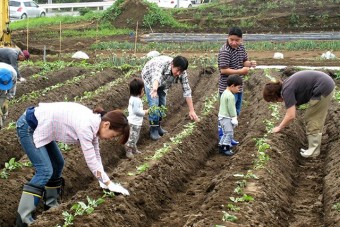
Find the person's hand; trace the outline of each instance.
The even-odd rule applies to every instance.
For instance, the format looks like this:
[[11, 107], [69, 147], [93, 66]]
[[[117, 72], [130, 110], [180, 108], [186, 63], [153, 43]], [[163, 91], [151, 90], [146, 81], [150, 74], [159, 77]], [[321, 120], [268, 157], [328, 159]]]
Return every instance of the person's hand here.
[[108, 186], [107, 185], [100, 181], [99, 180], [99, 184], [102, 189], [108, 189]]
[[128, 190], [123, 187], [119, 184], [118, 184], [111, 182], [110, 182], [108, 186], [107, 184], [108, 189], [113, 192], [120, 193], [124, 195], [130, 195]]
[[200, 120], [196, 114], [195, 111], [191, 111], [190, 113], [189, 111], [189, 115], [190, 119], [196, 121], [194, 122], [199, 122]]
[[241, 69], [241, 73], [240, 74], [244, 75], [248, 74], [249, 70], [249, 67], [244, 67]]
[[251, 60], [253, 61], [250, 61], [250, 67], [256, 68], [255, 67], [257, 66], [257, 62], [255, 60]]
[[276, 128], [275, 126], [272, 130], [272, 133], [276, 133], [280, 132], [282, 128], [278, 126]]
[[231, 117], [231, 122], [234, 127], [238, 126], [238, 122], [237, 117], [233, 117], [232, 119]]
[[107, 189], [113, 192], [118, 193], [125, 195], [130, 195], [127, 189], [126, 189], [119, 184], [114, 183], [111, 181], [107, 184], [109, 185], [104, 184], [103, 182], [99, 181], [99, 184], [102, 189]]
[[150, 95], [153, 99], [154, 98], [158, 97], [157, 90], [158, 89], [152, 89]]

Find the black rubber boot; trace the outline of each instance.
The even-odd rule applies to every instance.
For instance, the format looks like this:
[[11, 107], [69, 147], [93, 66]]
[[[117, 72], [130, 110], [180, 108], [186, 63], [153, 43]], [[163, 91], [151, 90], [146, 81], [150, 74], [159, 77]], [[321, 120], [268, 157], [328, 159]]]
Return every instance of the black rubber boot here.
[[51, 179], [45, 186], [44, 205], [44, 210], [47, 210], [51, 208], [51, 207], [55, 207], [59, 205], [58, 201], [60, 197], [61, 198], [63, 190], [63, 186], [65, 185], [64, 180], [61, 176], [60, 178], [56, 179]]
[[23, 192], [20, 200], [19, 205], [17, 212], [18, 212], [16, 220], [16, 227], [25, 227], [33, 223], [34, 221], [32, 214], [35, 210], [38, 205], [40, 200], [43, 196], [44, 192], [44, 188], [32, 184], [26, 183], [23, 188]]
[[150, 121], [150, 138], [153, 140], [159, 140], [160, 138], [159, 132], [158, 130], [159, 126], [159, 122]]
[[165, 134], [169, 132], [165, 130], [161, 127], [161, 121], [160, 119], [159, 124], [158, 130], [159, 136], [163, 136]]

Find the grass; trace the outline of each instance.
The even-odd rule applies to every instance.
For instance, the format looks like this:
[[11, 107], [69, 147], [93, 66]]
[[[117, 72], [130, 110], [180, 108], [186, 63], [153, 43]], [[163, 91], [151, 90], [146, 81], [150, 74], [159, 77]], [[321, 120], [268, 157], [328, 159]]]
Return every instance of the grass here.
[[46, 27], [46, 29], [51, 25], [68, 24], [75, 24], [81, 22], [87, 22], [93, 20], [98, 19], [102, 16], [103, 12], [90, 12], [82, 16], [73, 17], [75, 16], [61, 16], [49, 17], [31, 18], [27, 20], [22, 20], [14, 21], [10, 23], [10, 29], [13, 30], [26, 29], [27, 27], [31, 28], [35, 28]]
[[[276, 43], [268, 41], [261, 41], [243, 42], [247, 50], [260, 51], [286, 51], [309, 50], [319, 50], [323, 51], [330, 50], [336, 51], [340, 50], [340, 40], [328, 41], [317, 41], [300, 40], [296, 41], [292, 41]], [[145, 44], [137, 43], [137, 49], [140, 51], [148, 51], [156, 48], [159, 52], [164, 51], [175, 51], [179, 52], [184, 51], [200, 51], [205, 52], [218, 51], [225, 42], [203, 42], [181, 43], [156, 43], [153, 42]], [[126, 42], [109, 41], [111, 42], [102, 42], [94, 44], [90, 47], [93, 49], [102, 50], [110, 49], [131, 51], [135, 49], [134, 43], [125, 41]]]

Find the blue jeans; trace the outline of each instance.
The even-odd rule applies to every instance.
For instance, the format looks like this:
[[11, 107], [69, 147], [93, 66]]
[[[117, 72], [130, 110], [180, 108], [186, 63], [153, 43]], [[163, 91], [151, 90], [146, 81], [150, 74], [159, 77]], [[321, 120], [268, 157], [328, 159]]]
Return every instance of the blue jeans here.
[[[160, 88], [159, 87], [157, 91], [158, 97], [154, 98], [151, 97], [150, 93], [151, 91], [145, 85], [145, 92], [146, 94], [149, 107], [156, 106], [166, 106], [166, 94], [164, 90], [165, 89]], [[161, 112], [157, 113], [154, 113], [150, 114], [149, 112], [149, 121], [155, 122], [159, 122], [160, 118], [163, 117]]]
[[43, 187], [45, 186], [50, 179], [56, 179], [61, 177], [62, 172], [64, 165], [64, 159], [61, 152], [58, 147], [56, 142], [53, 141], [43, 147], [37, 148], [36, 147], [33, 141], [33, 136], [34, 130], [31, 129], [27, 123], [25, 114], [23, 114], [18, 120], [16, 124], [17, 133], [20, 143], [28, 157], [32, 163], [35, 169], [35, 174], [29, 183]]
[[242, 104], [243, 92], [238, 92], [240, 93], [236, 93], [234, 94], [236, 107], [237, 116], [239, 116], [241, 111]]

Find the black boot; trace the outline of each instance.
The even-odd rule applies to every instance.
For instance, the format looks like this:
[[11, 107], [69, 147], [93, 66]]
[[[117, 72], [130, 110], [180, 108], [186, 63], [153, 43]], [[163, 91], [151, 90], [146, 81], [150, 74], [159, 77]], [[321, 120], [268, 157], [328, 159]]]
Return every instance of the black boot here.
[[40, 200], [43, 196], [44, 192], [44, 188], [32, 184], [26, 183], [23, 188], [23, 192], [20, 200], [19, 205], [17, 212], [18, 212], [16, 220], [16, 227], [25, 227], [33, 223], [34, 221], [32, 214], [35, 210]]
[[158, 130], [159, 126], [159, 122], [151, 121], [150, 122], [150, 137], [152, 140], [156, 140], [160, 139], [159, 131]]
[[58, 200], [62, 195], [63, 189], [64, 184], [65, 186], [64, 180], [61, 176], [60, 178], [54, 179], [49, 180], [49, 181], [45, 186], [44, 205], [44, 210], [47, 210], [51, 208], [51, 207], [55, 207], [59, 205]]
[[161, 121], [160, 119], [159, 124], [158, 130], [159, 136], [163, 136], [165, 134], [169, 132], [165, 130], [161, 127]]

